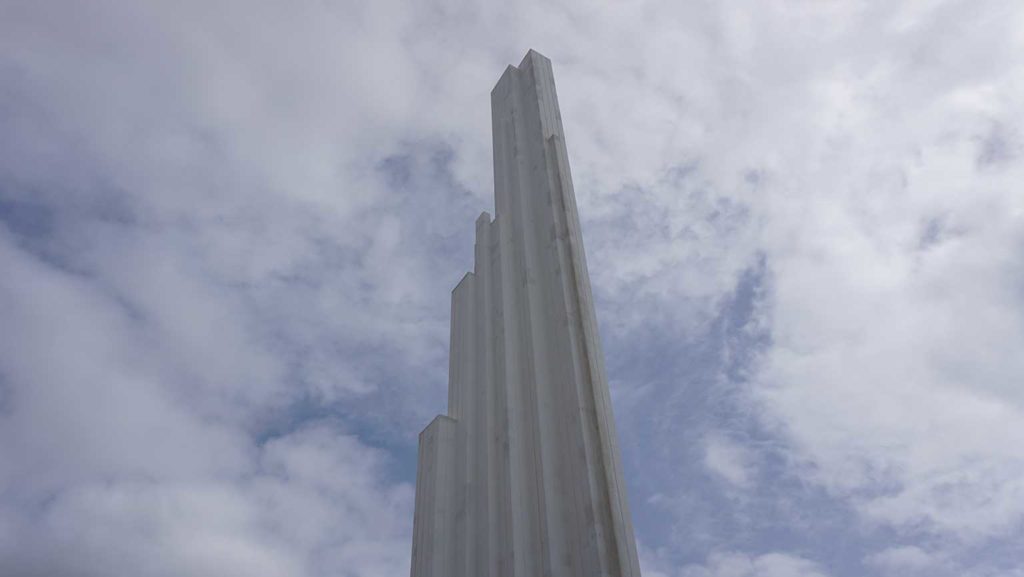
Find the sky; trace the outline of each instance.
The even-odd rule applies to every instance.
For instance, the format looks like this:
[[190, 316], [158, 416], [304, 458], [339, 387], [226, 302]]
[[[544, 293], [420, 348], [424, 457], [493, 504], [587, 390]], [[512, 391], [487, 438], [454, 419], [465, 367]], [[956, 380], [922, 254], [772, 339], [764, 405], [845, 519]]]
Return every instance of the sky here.
[[1024, 16], [1016, 0], [565, 2], [180, 0], [173, 2], [0, 0], [0, 574], [15, 577], [201, 576], [380, 577], [409, 574], [417, 433], [446, 407], [450, 290], [472, 265], [473, 224], [480, 211], [493, 211], [489, 92], [506, 66], [534, 48], [553, 61], [644, 576], [649, 577], [1024, 577]]

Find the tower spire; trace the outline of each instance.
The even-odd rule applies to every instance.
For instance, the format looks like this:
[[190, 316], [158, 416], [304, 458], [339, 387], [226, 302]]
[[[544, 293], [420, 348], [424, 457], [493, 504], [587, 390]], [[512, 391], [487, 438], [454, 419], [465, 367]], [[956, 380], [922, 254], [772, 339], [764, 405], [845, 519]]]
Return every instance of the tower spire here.
[[550, 60], [530, 49], [518, 67], [508, 66], [491, 93], [495, 191], [495, 219], [485, 213], [477, 220], [474, 272], [467, 274], [452, 292], [452, 329], [448, 416], [438, 416], [420, 435], [413, 551], [412, 577], [640, 577], [640, 573], [565, 142]]

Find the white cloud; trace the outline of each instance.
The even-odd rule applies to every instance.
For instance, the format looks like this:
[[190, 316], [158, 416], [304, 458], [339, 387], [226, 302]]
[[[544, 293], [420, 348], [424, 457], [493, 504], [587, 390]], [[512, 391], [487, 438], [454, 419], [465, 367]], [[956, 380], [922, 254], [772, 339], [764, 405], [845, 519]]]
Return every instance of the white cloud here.
[[719, 434], [712, 434], [705, 439], [704, 446], [705, 450], [704, 463], [706, 467], [736, 487], [742, 489], [749, 488], [753, 482], [754, 455], [745, 447]]
[[704, 566], [691, 566], [684, 568], [680, 574], [683, 577], [827, 577], [827, 573], [817, 564], [801, 557], [783, 553], [771, 553], [755, 556], [737, 552], [711, 554]]
[[912, 574], [923, 571], [934, 570], [942, 563], [942, 559], [936, 559], [935, 556], [915, 546], [903, 546], [899, 547], [892, 547], [869, 555], [866, 559], [867, 564], [881, 569], [885, 574], [900, 575]]
[[[0, 246], [0, 261], [9, 273], [0, 284], [5, 322], [0, 369], [7, 387], [0, 429], [0, 481], [7, 496], [0, 509], [0, 573], [114, 575], [128, 565], [139, 575], [269, 575], [326, 574], [341, 566], [358, 575], [386, 575], [407, 570], [411, 487], [390, 481], [384, 471], [388, 457], [339, 430], [322, 426], [308, 427], [258, 445], [229, 417], [203, 415], [220, 402], [221, 390], [208, 386], [190, 390], [182, 383], [182, 372], [168, 369], [166, 361], [191, 357], [165, 348], [165, 358], [154, 359], [153, 345], [178, 336], [138, 326], [117, 301], [80, 278], [48, 268], [16, 249], [6, 236]], [[217, 375], [216, 370], [198, 367], [202, 376]], [[240, 365], [258, 369], [264, 365], [256, 362]]]
[[50, 502], [41, 518], [28, 515], [16, 519], [21, 525], [17, 539], [3, 543], [1, 567], [7, 573], [110, 575], [129, 567], [137, 575], [254, 575], [265, 576], [333, 573], [381, 576], [408, 571], [406, 518], [411, 512], [411, 489], [407, 486], [381, 488], [379, 475], [380, 457], [334, 429], [313, 428], [271, 441], [259, 452], [259, 469], [241, 479], [208, 480], [199, 482], [142, 480], [84, 484], [63, 492]]

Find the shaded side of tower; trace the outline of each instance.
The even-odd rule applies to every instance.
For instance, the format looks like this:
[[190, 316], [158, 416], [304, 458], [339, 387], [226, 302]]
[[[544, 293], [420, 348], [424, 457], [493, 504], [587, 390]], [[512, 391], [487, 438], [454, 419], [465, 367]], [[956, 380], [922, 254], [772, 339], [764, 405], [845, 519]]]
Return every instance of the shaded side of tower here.
[[453, 290], [448, 416], [439, 417], [420, 435], [412, 577], [636, 577], [640, 575], [577, 211], [550, 60], [531, 50], [518, 67], [509, 66], [491, 93], [495, 184], [495, 219], [484, 213], [476, 222], [475, 268]]

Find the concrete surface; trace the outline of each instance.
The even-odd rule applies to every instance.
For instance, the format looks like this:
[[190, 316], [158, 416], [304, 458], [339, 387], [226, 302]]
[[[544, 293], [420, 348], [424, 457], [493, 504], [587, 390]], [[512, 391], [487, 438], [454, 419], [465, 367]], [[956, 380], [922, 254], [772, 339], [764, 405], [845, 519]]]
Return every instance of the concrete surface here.
[[550, 60], [531, 50], [518, 67], [509, 66], [491, 93], [496, 217], [484, 213], [477, 221], [474, 271], [466, 275], [453, 291], [449, 399], [448, 416], [437, 417], [420, 436], [412, 572], [412, 577], [640, 577], [639, 569], [574, 194]]

